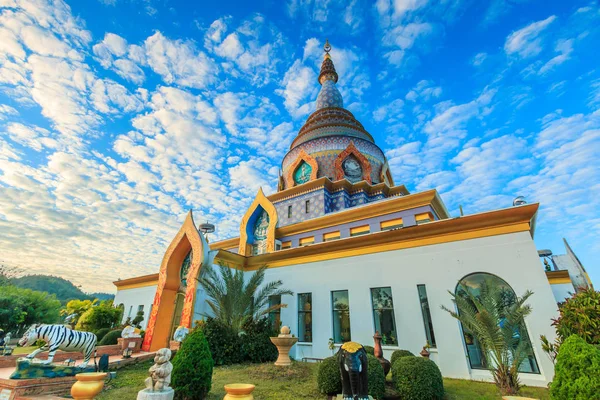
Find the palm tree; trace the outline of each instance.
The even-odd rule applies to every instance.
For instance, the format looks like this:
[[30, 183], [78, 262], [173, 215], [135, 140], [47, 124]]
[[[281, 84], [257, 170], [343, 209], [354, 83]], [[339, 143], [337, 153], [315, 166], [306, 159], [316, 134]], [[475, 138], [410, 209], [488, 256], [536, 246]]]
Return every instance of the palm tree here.
[[460, 290], [458, 294], [449, 292], [456, 307], [457, 313], [443, 306], [442, 309], [448, 312], [462, 323], [465, 333], [471, 334], [476, 338], [487, 361], [487, 367], [492, 373], [496, 384], [503, 395], [509, 395], [516, 394], [520, 388], [518, 373], [519, 367], [528, 357], [531, 353], [531, 345], [526, 330], [524, 319], [532, 311], [530, 306], [524, 304], [534, 292], [528, 291], [521, 297], [515, 296], [512, 292], [508, 293], [506, 289], [489, 281], [483, 281], [477, 294], [474, 290]]
[[252, 320], [256, 320], [275, 310], [282, 308], [285, 304], [269, 306], [269, 300], [270, 296], [293, 295], [291, 290], [280, 288], [283, 284], [281, 280], [269, 282], [262, 286], [265, 276], [266, 266], [261, 267], [246, 280], [242, 271], [233, 269], [221, 264], [218, 268], [208, 268], [205, 275], [201, 277], [200, 282], [209, 297], [206, 301], [212, 311], [214, 318], [233, 328], [235, 332], [240, 332], [245, 323]]

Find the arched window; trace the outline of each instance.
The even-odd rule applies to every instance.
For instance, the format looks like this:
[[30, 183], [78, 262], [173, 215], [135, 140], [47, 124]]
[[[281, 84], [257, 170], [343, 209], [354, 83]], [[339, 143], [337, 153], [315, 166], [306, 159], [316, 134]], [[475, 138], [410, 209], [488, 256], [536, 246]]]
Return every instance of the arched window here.
[[[458, 282], [455, 292], [456, 296], [464, 296], [466, 291], [475, 296], [478, 296], [481, 288], [484, 283], [490, 286], [495, 286], [500, 288], [504, 304], [508, 306], [514, 302], [517, 296], [509, 284], [500, 278], [494, 275], [486, 273], [475, 273], [466, 276]], [[481, 347], [477, 339], [461, 325], [465, 345], [468, 354], [468, 358], [471, 368], [476, 369], [487, 369], [488, 360]], [[539, 374], [539, 368], [533, 352], [532, 344], [528, 344], [528, 356], [519, 367], [519, 372], [524, 373], [534, 373]], [[513, 335], [520, 335], [529, 343], [529, 335], [523, 322], [522, 328]]]

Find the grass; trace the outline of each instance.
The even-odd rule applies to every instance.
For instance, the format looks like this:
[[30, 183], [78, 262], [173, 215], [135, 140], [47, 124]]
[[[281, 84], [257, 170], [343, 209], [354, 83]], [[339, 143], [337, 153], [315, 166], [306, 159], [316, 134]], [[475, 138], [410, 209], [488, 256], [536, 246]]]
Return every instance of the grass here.
[[[267, 400], [281, 400], [314, 399], [325, 400], [326, 396], [319, 394], [316, 385], [316, 375], [319, 364], [295, 363], [291, 368], [280, 368], [270, 364], [239, 365], [214, 367], [212, 388], [206, 400], [222, 400], [225, 394], [223, 386], [229, 383], [251, 383], [257, 385], [253, 394], [256, 399]], [[106, 385], [104, 390], [97, 400], [121, 399], [131, 399], [136, 398], [137, 392], [143, 388], [148, 369], [153, 363], [149, 361], [121, 369], [117, 373], [117, 378]], [[501, 400], [502, 396], [498, 392], [494, 384], [454, 379], [444, 379], [444, 385], [446, 393], [446, 400]], [[547, 389], [542, 388], [524, 387], [519, 395], [544, 400], [549, 400], [549, 394]], [[389, 387], [385, 394], [394, 394]]]
[[28, 346], [26, 347], [14, 347], [13, 349], [13, 353], [11, 354], [16, 355], [29, 354], [33, 352], [35, 350], [39, 348], [39, 346]]

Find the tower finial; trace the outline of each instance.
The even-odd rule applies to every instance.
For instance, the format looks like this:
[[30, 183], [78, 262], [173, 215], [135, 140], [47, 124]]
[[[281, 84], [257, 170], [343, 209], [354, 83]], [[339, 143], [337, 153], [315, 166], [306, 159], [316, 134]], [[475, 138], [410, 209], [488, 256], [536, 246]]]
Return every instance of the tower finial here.
[[327, 38], [326, 42], [323, 48], [325, 52], [323, 62], [321, 66], [321, 70], [318, 79], [319, 83], [322, 84], [326, 80], [332, 80], [335, 84], [338, 80], [338, 76], [332, 61], [329, 53], [331, 50], [331, 46]]
[[327, 54], [328, 53], [331, 51], [331, 45], [329, 43], [328, 38], [326, 38], [326, 42], [324, 46], [324, 50]]

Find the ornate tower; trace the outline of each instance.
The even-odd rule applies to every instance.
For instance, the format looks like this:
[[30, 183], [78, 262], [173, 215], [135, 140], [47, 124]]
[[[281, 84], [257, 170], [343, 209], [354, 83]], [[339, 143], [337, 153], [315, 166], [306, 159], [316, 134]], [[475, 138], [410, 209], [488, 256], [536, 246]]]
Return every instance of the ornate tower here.
[[309, 117], [292, 143], [289, 151], [283, 159], [282, 168], [282, 177], [279, 187], [279, 192], [326, 176], [333, 182], [345, 179], [352, 184], [362, 181], [372, 184], [384, 183], [393, 187], [391, 175], [388, 170], [386, 158], [383, 152], [375, 143], [372, 137], [350, 111], [344, 109], [342, 96], [337, 87], [338, 75], [330, 55], [331, 47], [327, 41], [324, 47], [325, 53], [318, 79], [321, 89], [317, 97], [316, 110]]

